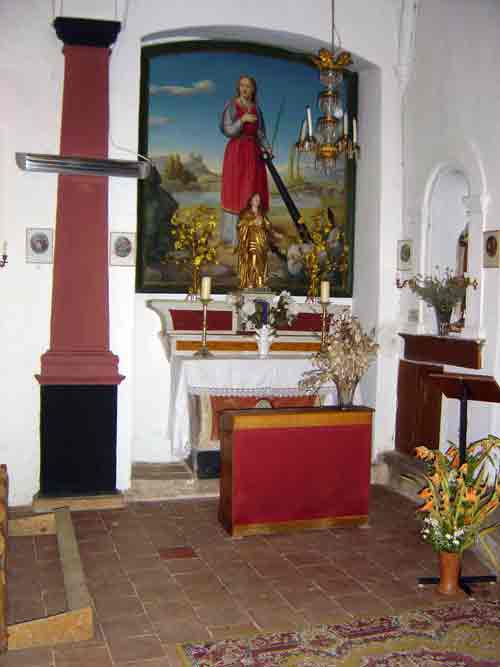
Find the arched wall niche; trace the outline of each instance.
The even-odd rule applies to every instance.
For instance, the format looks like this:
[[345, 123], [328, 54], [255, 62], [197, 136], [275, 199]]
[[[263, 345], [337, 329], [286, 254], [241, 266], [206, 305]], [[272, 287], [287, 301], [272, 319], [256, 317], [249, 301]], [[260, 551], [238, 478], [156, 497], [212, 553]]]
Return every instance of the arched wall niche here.
[[[484, 205], [487, 200], [485, 193], [483, 174], [475, 154], [471, 153], [467, 166], [461, 161], [452, 160], [439, 164], [431, 173], [426, 184], [423, 202], [421, 222], [420, 251], [418, 270], [421, 274], [435, 273], [438, 266], [441, 273], [448, 267], [456, 272], [460, 267], [460, 261], [458, 257], [458, 244], [460, 235], [466, 230], [468, 238], [467, 247], [467, 273], [478, 281], [478, 289], [468, 291], [464, 326], [461, 335], [467, 338], [479, 338], [483, 336], [482, 318], [482, 239], [484, 224]], [[421, 333], [435, 333], [434, 312], [419, 301], [419, 320]]]

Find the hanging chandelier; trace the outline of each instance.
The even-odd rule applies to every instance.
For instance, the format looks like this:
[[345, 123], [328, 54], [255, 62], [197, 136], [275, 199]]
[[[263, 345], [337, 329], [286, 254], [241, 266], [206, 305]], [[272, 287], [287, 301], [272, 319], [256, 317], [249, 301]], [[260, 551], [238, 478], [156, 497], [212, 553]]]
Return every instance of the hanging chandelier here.
[[331, 52], [327, 49], [320, 49], [318, 55], [311, 58], [314, 63], [318, 68], [320, 80], [326, 89], [319, 93], [317, 102], [319, 110], [322, 114], [317, 121], [314, 131], [310, 106], [306, 106], [306, 117], [302, 124], [299, 139], [296, 145], [299, 152], [310, 155], [314, 158], [314, 166], [329, 175], [336, 166], [336, 160], [343, 156], [350, 160], [359, 158], [360, 147], [357, 142], [357, 124], [355, 116], [349, 118], [348, 110], [344, 107], [342, 90], [344, 71], [352, 62], [350, 53], [342, 51], [340, 41], [336, 45], [336, 38], [338, 34], [335, 27], [335, 0], [332, 0], [331, 10], [332, 22], [332, 31]]

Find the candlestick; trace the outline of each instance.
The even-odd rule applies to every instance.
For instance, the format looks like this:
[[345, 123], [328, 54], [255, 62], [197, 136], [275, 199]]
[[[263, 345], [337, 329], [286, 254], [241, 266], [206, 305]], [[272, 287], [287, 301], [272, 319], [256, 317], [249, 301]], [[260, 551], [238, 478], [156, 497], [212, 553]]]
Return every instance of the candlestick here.
[[328, 303], [321, 303], [322, 313], [322, 326], [321, 333], [320, 352], [324, 353], [328, 350], [327, 332], [327, 313]]
[[312, 120], [311, 111], [310, 106], [306, 106], [306, 115], [307, 119], [308, 133], [309, 137], [313, 137]]
[[201, 288], [200, 297], [202, 301], [205, 300], [207, 301], [210, 300], [211, 292], [211, 277], [206, 276], [202, 278], [201, 284]]
[[[201, 300], [203, 307], [202, 342], [200, 349], [194, 354], [194, 357], [199, 358], [207, 358], [213, 356], [211, 352], [209, 351], [207, 343], [207, 313], [208, 303], [212, 300], [209, 298], [204, 298], [202, 295], [200, 300]], [[206, 278], [202, 278], [202, 287], [201, 292], [203, 296], [203, 282]], [[208, 293], [210, 293], [210, 283], [204, 283], [206, 285], [208, 284]], [[210, 282], [210, 277], [206, 279]], [[207, 289], [205, 286], [205, 290]]]
[[328, 304], [330, 299], [330, 285], [329, 281], [321, 281], [320, 290], [320, 302], [323, 304]]
[[356, 118], [353, 118], [353, 144], [356, 145], [357, 143], [357, 123]]

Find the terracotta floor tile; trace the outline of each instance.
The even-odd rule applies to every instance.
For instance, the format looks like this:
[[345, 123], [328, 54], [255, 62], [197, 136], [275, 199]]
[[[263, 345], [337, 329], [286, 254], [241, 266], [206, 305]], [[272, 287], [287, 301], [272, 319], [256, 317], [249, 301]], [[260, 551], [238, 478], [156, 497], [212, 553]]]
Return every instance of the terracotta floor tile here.
[[165, 656], [160, 658], [147, 659], [143, 660], [129, 662], [129, 661], [117, 663], [114, 664], [120, 667], [171, 667], [171, 664], [168, 658]]
[[45, 609], [41, 597], [30, 599], [14, 599], [9, 596], [8, 603], [7, 619], [9, 624], [13, 624], [36, 619], [45, 615]]
[[366, 593], [368, 594], [347, 595], [335, 599], [339, 605], [349, 613], [358, 616], [370, 617], [375, 616], [381, 616], [393, 613], [392, 607], [386, 602], [379, 597]]
[[67, 610], [67, 603], [66, 596], [64, 590], [60, 591], [47, 591], [43, 593], [42, 597], [44, 608], [44, 613], [49, 616], [61, 613]]
[[161, 559], [166, 560], [174, 559], [195, 558], [197, 557], [197, 554], [193, 548], [189, 546], [177, 546], [179, 547], [161, 548], [159, 550], [159, 554]]
[[117, 639], [147, 635], [153, 635], [153, 628], [150, 618], [145, 613], [136, 615], [123, 617], [101, 622], [101, 626], [104, 638], [109, 642]]
[[165, 624], [154, 624], [156, 633], [162, 643], [197, 641], [204, 641], [210, 639], [210, 635], [206, 627], [202, 624], [196, 621], [187, 621], [184, 619], [173, 619]]
[[136, 637], [114, 638], [109, 640], [109, 648], [113, 660], [116, 665], [122, 662], [133, 660], [146, 660], [154, 658], [159, 658], [166, 655], [158, 638], [153, 635], [148, 637]]
[[99, 620], [102, 622], [126, 616], [135, 616], [143, 613], [144, 609], [142, 604], [138, 597], [115, 597], [111, 598], [102, 598], [95, 600], [96, 612]]
[[107, 647], [103, 646], [96, 646], [88, 647], [83, 645], [78, 647], [64, 648], [56, 648], [54, 652], [55, 662], [55, 667], [112, 667], [111, 658]]
[[0, 657], [0, 667], [52, 667], [52, 650], [49, 648], [38, 648], [34, 649], [28, 649], [16, 651], [11, 651], [1, 656]]
[[336, 602], [329, 600], [316, 600], [318, 601], [307, 602], [301, 606], [300, 611], [311, 624], [332, 624], [348, 622], [352, 621], [352, 615]]
[[165, 563], [167, 570], [172, 574], [178, 574], [194, 572], [210, 571], [207, 563], [199, 558], [188, 558], [184, 559], [168, 560]]
[[208, 631], [213, 639], [236, 639], [242, 637], [248, 637], [253, 636], [259, 633], [259, 630], [255, 624], [249, 622], [246, 624], [224, 625], [208, 626]]
[[186, 599], [180, 601], [160, 600], [153, 602], [145, 602], [144, 605], [149, 619], [155, 624], [162, 624], [171, 622], [173, 619], [190, 621], [195, 622], [197, 621], [193, 606]]
[[222, 606], [222, 605], [215, 604], [213, 605], [195, 606], [194, 608], [196, 616], [203, 625], [215, 625], [219, 624], [223, 625], [236, 624], [247, 624], [250, 620], [249, 615], [235, 605]]
[[149, 554], [141, 554], [137, 555], [125, 554], [120, 554], [119, 560], [121, 568], [126, 575], [145, 570], [157, 569], [161, 564], [159, 556], [156, 552]]
[[285, 629], [299, 629], [307, 624], [307, 620], [304, 615], [287, 608], [269, 608], [264, 607], [259, 609], [253, 609], [250, 611], [251, 619], [264, 631], [269, 632], [273, 632]]

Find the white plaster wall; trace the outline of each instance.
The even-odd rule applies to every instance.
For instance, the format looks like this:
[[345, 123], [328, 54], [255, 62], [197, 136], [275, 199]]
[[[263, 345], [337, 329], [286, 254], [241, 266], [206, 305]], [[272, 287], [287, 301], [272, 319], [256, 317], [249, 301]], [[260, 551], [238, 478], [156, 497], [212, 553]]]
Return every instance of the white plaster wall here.
[[[492, 73], [498, 71], [500, 60], [498, 49], [500, 34], [500, 5], [494, 0], [483, 0], [471, 3], [467, 0], [420, 0], [417, 27], [417, 54], [414, 75], [408, 89], [405, 123], [405, 180], [407, 187], [405, 202], [404, 234], [414, 238], [417, 255], [417, 270], [427, 270], [429, 258], [425, 254], [425, 230], [428, 212], [428, 196], [436, 174], [445, 169], [457, 169], [464, 173], [469, 185], [470, 254], [469, 273], [480, 281], [480, 290], [470, 295], [479, 313], [470, 330], [486, 337], [482, 372], [500, 377], [498, 341], [499, 271], [482, 269], [482, 230], [498, 228], [500, 205], [499, 163], [498, 150], [500, 135], [498, 116], [500, 108], [500, 81]], [[477, 438], [490, 432], [500, 434], [500, 410], [494, 406], [471, 404], [469, 411], [469, 439]], [[402, 322], [406, 320], [407, 310], [414, 302], [411, 297], [403, 296]]]
[[[6, 238], [9, 244], [9, 266], [0, 270], [2, 319], [0, 337], [3, 382], [1, 443], [2, 461], [8, 464], [12, 476], [11, 503], [27, 504], [38, 489], [39, 445], [39, 388], [33, 376], [39, 369], [39, 357], [48, 348], [51, 289], [51, 266], [33, 266], [24, 263], [24, 238], [26, 226], [54, 226], [57, 176], [21, 173], [14, 165], [14, 151], [58, 153], [63, 69], [61, 46], [51, 26], [53, 7], [51, 0], [25, 0], [16, 3], [0, 0], [0, 20], [3, 38], [0, 47], [0, 83], [2, 94], [0, 109], [0, 241]], [[353, 51], [361, 66], [360, 135], [364, 153], [359, 169], [358, 206], [354, 308], [366, 324], [392, 331], [395, 314], [394, 268], [396, 239], [400, 236], [401, 201], [399, 95], [394, 75], [399, 3], [394, 0], [336, 0], [336, 22], [345, 48]], [[270, 44], [316, 48], [330, 40], [330, 0], [316, 0], [313, 12], [296, 0], [279, 0], [261, 4], [224, 0], [186, 2], [157, 0], [117, 2], [118, 19], [126, 19], [111, 58], [110, 82], [111, 138], [114, 145], [136, 150], [138, 143], [139, 74], [141, 39], [158, 31], [217, 26], [226, 34], [243, 34], [244, 28]], [[168, 366], [156, 334], [160, 327], [158, 317], [144, 306], [149, 295], [134, 295], [134, 268], [110, 267], [111, 350], [120, 356], [120, 371], [127, 377], [119, 388], [118, 423], [118, 488], [128, 488], [131, 460], [169, 460], [170, 450], [166, 437], [169, 377]], [[380, 360], [366, 380], [367, 403], [376, 406], [375, 451], [391, 448], [395, 405], [395, 358], [392, 334], [385, 340]], [[136, 231], [136, 184], [129, 180], [110, 179], [110, 231]], [[115, 3], [71, 0], [55, 7], [66, 15], [115, 19]], [[124, 158], [128, 155], [111, 144], [110, 156]], [[371, 118], [372, 96], [375, 109]]]

